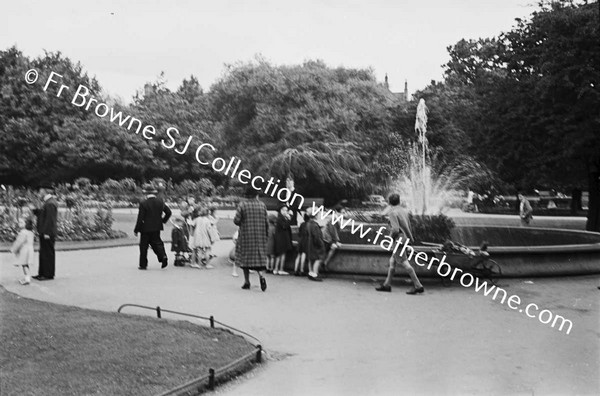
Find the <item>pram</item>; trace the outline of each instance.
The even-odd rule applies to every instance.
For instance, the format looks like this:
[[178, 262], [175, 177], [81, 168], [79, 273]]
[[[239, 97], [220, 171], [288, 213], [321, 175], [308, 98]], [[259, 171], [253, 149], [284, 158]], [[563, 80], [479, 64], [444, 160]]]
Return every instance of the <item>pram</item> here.
[[448, 240], [440, 247], [439, 255], [446, 255], [448, 260], [449, 264], [473, 275], [480, 278], [488, 280], [492, 285], [496, 285], [498, 278], [502, 276], [502, 271], [500, 265], [495, 261], [490, 258], [486, 241], [476, 251], [462, 244]]
[[171, 247], [171, 251], [175, 252], [175, 257], [174, 266], [181, 267], [185, 266], [186, 264], [190, 264], [192, 251], [189, 242], [189, 236], [190, 234], [188, 226], [183, 219], [176, 219], [173, 223], [174, 226], [171, 235], [172, 242]]

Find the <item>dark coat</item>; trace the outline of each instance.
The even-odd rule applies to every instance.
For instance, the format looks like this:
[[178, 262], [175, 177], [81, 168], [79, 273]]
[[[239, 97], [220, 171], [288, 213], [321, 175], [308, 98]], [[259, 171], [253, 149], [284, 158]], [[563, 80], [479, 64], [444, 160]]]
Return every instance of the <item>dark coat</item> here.
[[[169, 207], [158, 197], [150, 197], [140, 203], [137, 221], [134, 229], [134, 233], [143, 232], [154, 232], [163, 230], [163, 224], [167, 222], [172, 213]], [[161, 215], [164, 213], [164, 217]]]
[[37, 230], [39, 235], [49, 235], [52, 237], [56, 237], [57, 233], [57, 220], [58, 204], [55, 198], [51, 196], [51, 198], [45, 201], [41, 209], [35, 210], [34, 213], [37, 217]]
[[299, 226], [298, 231], [298, 252], [301, 253], [305, 253], [307, 252], [308, 236], [307, 226], [307, 222], [304, 222]]
[[312, 219], [307, 222], [302, 224], [306, 224], [305, 232], [306, 234], [306, 252], [307, 256], [311, 261], [323, 259], [325, 253], [325, 249], [322, 232], [320, 226]]
[[171, 235], [171, 251], [178, 252], [186, 252], [190, 251], [188, 241], [188, 237], [187, 226], [185, 225], [182, 227], [173, 227]]
[[236, 244], [235, 257], [236, 264], [243, 268], [248, 268], [261, 269], [265, 268], [267, 259], [266, 250], [268, 231], [267, 209], [264, 203], [255, 199], [249, 199], [240, 203], [237, 209], [233, 222], [239, 226], [239, 236]]
[[274, 246], [274, 251], [276, 256], [282, 255], [292, 249], [292, 241], [291, 224], [290, 220], [285, 217], [280, 213], [278, 216], [275, 227]]

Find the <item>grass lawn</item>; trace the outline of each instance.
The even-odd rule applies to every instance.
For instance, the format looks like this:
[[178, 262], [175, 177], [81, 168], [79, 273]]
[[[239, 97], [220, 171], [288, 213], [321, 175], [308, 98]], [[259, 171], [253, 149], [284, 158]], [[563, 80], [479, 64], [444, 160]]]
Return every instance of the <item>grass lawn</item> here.
[[21, 297], [11, 293], [0, 287], [0, 394], [5, 395], [153, 395], [166, 391], [207, 373], [210, 367], [217, 369], [255, 349], [244, 339], [227, 331], [212, 329], [187, 322], [96, 311], [42, 302]]

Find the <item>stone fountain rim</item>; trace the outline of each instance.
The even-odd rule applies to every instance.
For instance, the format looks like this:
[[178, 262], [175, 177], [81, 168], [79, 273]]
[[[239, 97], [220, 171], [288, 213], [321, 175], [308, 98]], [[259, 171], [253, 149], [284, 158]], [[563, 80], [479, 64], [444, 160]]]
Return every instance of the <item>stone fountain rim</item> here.
[[[487, 250], [491, 253], [507, 254], [520, 253], [540, 254], [547, 253], [569, 253], [600, 252], [600, 233], [583, 230], [576, 230], [559, 228], [529, 227], [486, 225], [477, 224], [479, 225], [456, 225], [457, 228], [476, 228], [527, 229], [539, 231], [545, 231], [576, 234], [593, 235], [597, 236], [599, 241], [595, 243], [567, 244], [561, 245], [548, 245], [526, 246], [509, 245], [505, 246], [490, 246]], [[377, 245], [367, 244], [343, 244], [340, 250], [368, 251], [373, 252], [374, 248], [382, 253], [389, 254], [389, 252]], [[420, 251], [429, 252], [440, 252], [436, 247], [421, 245], [411, 245]], [[364, 223], [372, 225], [379, 225], [384, 223]], [[477, 246], [468, 246], [471, 248], [477, 248]]]

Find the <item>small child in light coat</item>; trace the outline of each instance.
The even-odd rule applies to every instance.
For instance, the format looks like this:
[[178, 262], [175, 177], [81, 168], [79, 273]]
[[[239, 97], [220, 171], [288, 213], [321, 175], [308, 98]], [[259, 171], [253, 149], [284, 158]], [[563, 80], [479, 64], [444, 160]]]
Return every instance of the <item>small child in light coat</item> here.
[[[221, 240], [219, 232], [217, 226], [218, 221], [216, 213], [216, 207], [209, 207], [209, 213], [208, 218], [211, 224], [211, 226], [209, 230], [209, 234], [211, 239], [212, 244]], [[217, 256], [212, 253], [212, 245], [209, 251], [209, 256], [211, 259]]]
[[16, 259], [15, 266], [21, 266], [25, 276], [20, 282], [23, 285], [27, 285], [31, 282], [30, 271], [30, 265], [33, 265], [34, 261], [34, 244], [33, 221], [30, 219], [19, 219], [19, 226], [20, 230], [11, 248], [11, 252], [15, 255]]
[[214, 267], [208, 263], [210, 249], [212, 245], [212, 242], [210, 234], [211, 223], [208, 217], [208, 209], [202, 208], [199, 212], [197, 217], [193, 220], [193, 239], [194, 261], [191, 265], [191, 267], [198, 268], [212, 269]]

